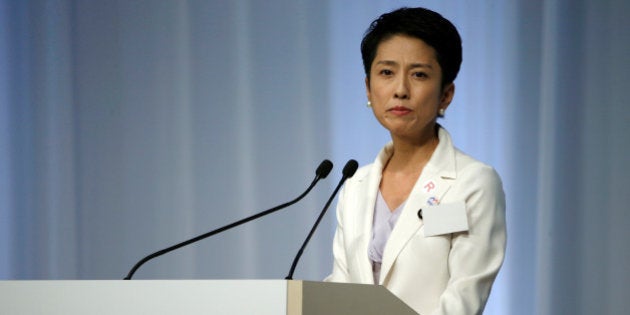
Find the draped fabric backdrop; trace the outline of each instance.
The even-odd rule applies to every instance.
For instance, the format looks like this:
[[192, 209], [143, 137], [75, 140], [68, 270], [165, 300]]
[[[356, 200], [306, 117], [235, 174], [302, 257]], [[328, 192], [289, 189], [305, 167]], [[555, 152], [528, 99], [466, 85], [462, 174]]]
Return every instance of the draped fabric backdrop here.
[[[394, 7], [422, 5], [436, 10], [457, 24], [464, 41], [464, 63], [458, 80], [455, 99], [441, 123], [451, 132], [455, 142], [464, 151], [494, 166], [503, 178], [508, 204], [508, 248], [506, 260], [494, 288], [485, 314], [624, 314], [630, 307], [630, 193], [630, 108], [622, 96], [630, 90], [630, 2], [620, 0], [494, 1], [166, 1], [0, 0], [0, 279], [120, 279], [144, 255], [292, 199], [304, 191], [320, 161], [327, 158], [336, 163], [332, 173], [304, 201], [288, 209], [149, 262], [135, 274], [138, 279], [284, 278], [299, 246], [339, 178], [343, 164], [351, 157], [366, 165], [389, 138], [367, 109], [359, 47], [361, 36], [371, 20]], [[320, 280], [330, 271], [334, 215], [331, 209], [305, 252], [295, 274], [296, 279]]]

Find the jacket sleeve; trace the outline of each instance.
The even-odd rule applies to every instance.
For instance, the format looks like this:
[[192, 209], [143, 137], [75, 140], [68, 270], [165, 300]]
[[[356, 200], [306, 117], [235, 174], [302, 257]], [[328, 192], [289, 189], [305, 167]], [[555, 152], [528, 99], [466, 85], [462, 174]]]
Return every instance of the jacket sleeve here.
[[440, 297], [439, 308], [432, 315], [461, 314], [481, 314], [484, 308], [495, 278], [504, 260], [506, 243], [505, 198], [501, 181], [497, 173], [490, 166], [473, 167], [467, 172], [462, 172], [461, 181], [454, 187], [456, 196], [464, 196], [469, 223], [469, 231], [452, 234], [451, 247], [447, 263], [451, 275], [446, 288]]

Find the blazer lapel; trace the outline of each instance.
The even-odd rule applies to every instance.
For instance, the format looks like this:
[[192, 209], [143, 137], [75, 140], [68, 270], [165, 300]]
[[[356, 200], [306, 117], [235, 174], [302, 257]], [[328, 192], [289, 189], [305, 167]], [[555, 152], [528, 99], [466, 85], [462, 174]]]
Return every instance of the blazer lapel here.
[[446, 131], [441, 128], [439, 132], [440, 143], [411, 192], [406, 203], [385, 247], [381, 269], [379, 283], [384, 284], [387, 280], [390, 272], [398, 256], [415, 234], [419, 231], [424, 222], [418, 217], [418, 211], [427, 205], [438, 204], [451, 186], [450, 181], [456, 177], [455, 150], [451, 142], [450, 137]]
[[[435, 176], [427, 180], [419, 180], [414, 187], [391, 234], [384, 251], [379, 283], [384, 283], [395, 261], [401, 252], [412, 238], [419, 231], [424, 222], [418, 216], [418, 211], [434, 200], [440, 200], [450, 187], [450, 183], [439, 176]], [[424, 187], [430, 184], [433, 188], [429, 190]]]
[[355, 227], [355, 234], [360, 236], [359, 243], [353, 256], [356, 261], [356, 266], [358, 266], [362, 283], [374, 283], [373, 279], [372, 266], [368, 256], [368, 251], [369, 243], [372, 237], [372, 230], [375, 202], [381, 179], [382, 171], [382, 165], [378, 158], [367, 175], [358, 182], [361, 186], [358, 191], [365, 191], [365, 198], [361, 198], [361, 203], [357, 208], [360, 213], [357, 217], [357, 221]]

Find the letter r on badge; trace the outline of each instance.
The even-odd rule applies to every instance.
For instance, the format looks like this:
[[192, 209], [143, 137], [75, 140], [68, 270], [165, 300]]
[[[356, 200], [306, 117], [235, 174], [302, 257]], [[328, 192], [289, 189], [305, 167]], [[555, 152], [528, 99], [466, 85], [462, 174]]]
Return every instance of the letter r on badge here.
[[435, 190], [435, 185], [433, 181], [430, 181], [424, 185], [425, 191], [426, 192], [428, 193], [429, 192], [433, 190], [434, 188]]

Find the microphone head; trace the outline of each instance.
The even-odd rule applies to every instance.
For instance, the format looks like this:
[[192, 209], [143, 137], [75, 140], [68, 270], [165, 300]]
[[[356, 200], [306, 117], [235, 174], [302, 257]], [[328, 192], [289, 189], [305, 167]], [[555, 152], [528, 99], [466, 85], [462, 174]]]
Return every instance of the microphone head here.
[[316, 175], [320, 178], [326, 178], [331, 171], [333, 167], [333, 164], [330, 160], [326, 159], [322, 161], [316, 170]]
[[352, 159], [348, 161], [344, 167], [342, 173], [344, 178], [349, 178], [353, 176], [358, 168], [358, 163], [356, 160]]

